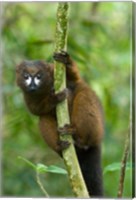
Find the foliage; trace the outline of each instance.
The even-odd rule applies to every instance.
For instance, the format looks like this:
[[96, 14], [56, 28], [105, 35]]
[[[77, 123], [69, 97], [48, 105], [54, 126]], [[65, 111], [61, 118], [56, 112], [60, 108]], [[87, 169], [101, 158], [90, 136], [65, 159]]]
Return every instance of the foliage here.
[[[117, 163], [113, 163], [109, 165], [104, 168], [104, 173], [103, 171], [104, 174], [108, 172], [117, 171], [115, 170], [120, 170], [121, 166], [121, 163], [119, 162]], [[126, 170], [132, 170], [132, 167], [130, 163], [127, 163], [126, 168]]]
[[54, 173], [63, 174], [67, 174], [67, 171], [61, 168], [54, 165], [47, 166], [40, 163], [39, 163], [36, 165], [35, 165], [31, 162], [24, 158], [20, 157], [18, 157], [18, 158], [23, 160], [36, 171], [39, 173], [49, 173], [47, 172]]
[[[2, 39], [4, 44], [3, 73], [3, 104], [4, 108], [3, 155], [2, 161], [3, 169], [3, 195], [8, 196], [17, 196], [15, 197], [25, 196], [42, 197], [43, 195], [35, 180], [35, 175], [32, 169], [18, 159], [19, 155], [28, 159], [33, 163], [45, 163], [48, 165], [55, 165], [64, 168], [63, 160], [44, 143], [39, 133], [38, 125], [38, 119], [30, 114], [24, 104], [22, 95], [15, 82], [15, 65], [24, 59], [44, 59], [49, 62], [53, 61], [52, 57], [54, 46], [56, 14], [57, 3], [42, 2], [34, 3], [28, 3], [18, 2], [14, 3], [4, 3], [4, 13]], [[131, 93], [130, 88], [131, 66], [131, 35], [130, 37], [132, 4], [131, 2], [101, 2], [97, 3], [89, 2], [73, 2], [71, 5], [69, 30], [68, 45], [68, 51], [77, 63], [83, 78], [91, 85], [98, 95], [102, 102], [104, 108], [105, 118], [105, 135], [103, 145], [103, 169], [107, 166], [121, 161], [125, 140], [129, 125], [130, 109], [130, 101]], [[45, 187], [51, 196], [64, 197], [68, 197], [72, 196], [71, 190], [67, 176], [61, 176], [58, 174], [47, 173], [42, 176]], [[119, 170], [104, 174], [105, 197], [116, 197], [119, 179]], [[125, 181], [124, 197], [131, 197], [132, 179], [131, 170], [127, 170]], [[129, 159], [131, 162], [131, 155]]]
[[35, 165], [31, 162], [28, 160], [24, 158], [19, 156], [18, 158], [23, 160], [24, 161], [36, 171], [36, 176], [37, 182], [39, 185], [39, 186], [45, 195], [46, 197], [50, 197], [49, 196], [42, 183], [41, 182], [40, 178], [40, 174], [47, 173], [53, 173], [66, 175], [67, 173], [67, 171], [62, 168], [58, 167], [54, 165], [49, 165], [51, 166], [44, 165], [40, 163], [39, 163]]

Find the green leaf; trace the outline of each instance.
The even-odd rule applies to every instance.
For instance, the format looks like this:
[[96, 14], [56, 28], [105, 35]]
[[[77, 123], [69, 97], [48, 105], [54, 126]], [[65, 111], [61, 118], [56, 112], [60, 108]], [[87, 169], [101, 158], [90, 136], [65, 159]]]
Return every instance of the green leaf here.
[[67, 174], [67, 171], [65, 169], [52, 165], [51, 164], [48, 168], [48, 172], [55, 173], [63, 174]]
[[47, 166], [43, 164], [39, 163], [36, 165], [33, 164], [33, 163], [26, 159], [20, 156], [18, 156], [18, 159], [20, 159], [24, 161], [35, 170], [39, 173], [50, 173], [48, 172], [52, 173], [63, 174], [67, 174], [67, 171], [65, 169], [58, 167], [54, 165]]
[[36, 167], [36, 169], [38, 172], [39, 173], [44, 173], [48, 172], [48, 166], [44, 165], [45, 164], [38, 163]]
[[65, 169], [58, 167], [54, 165], [47, 166], [39, 163], [37, 165], [37, 171], [40, 173], [46, 173], [44, 172], [48, 173], [46, 172], [54, 173], [63, 174], [67, 174], [67, 171]]
[[[104, 170], [103, 174], [108, 173], [106, 172], [111, 172], [116, 171], [121, 169], [121, 163], [114, 163], [112, 164], [111, 164], [105, 167]], [[126, 170], [130, 170], [132, 167], [132, 165], [129, 161], [126, 165]]]

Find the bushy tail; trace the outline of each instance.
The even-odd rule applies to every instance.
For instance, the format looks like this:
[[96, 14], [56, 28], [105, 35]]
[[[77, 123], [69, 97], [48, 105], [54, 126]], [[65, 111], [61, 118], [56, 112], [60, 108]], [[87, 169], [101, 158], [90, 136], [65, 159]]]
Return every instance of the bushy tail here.
[[95, 146], [97, 147], [92, 147], [87, 150], [80, 149], [76, 148], [78, 158], [79, 162], [82, 172], [87, 188], [90, 196], [93, 197], [102, 197], [103, 195], [103, 184], [102, 177], [101, 160], [101, 150], [100, 146]]

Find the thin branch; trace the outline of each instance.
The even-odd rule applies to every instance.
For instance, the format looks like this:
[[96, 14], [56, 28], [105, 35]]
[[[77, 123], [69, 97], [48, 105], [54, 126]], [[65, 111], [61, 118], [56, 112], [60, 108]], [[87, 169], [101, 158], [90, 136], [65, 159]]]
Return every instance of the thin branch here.
[[40, 179], [40, 175], [37, 170], [36, 175], [36, 180], [39, 186], [43, 193], [44, 193], [45, 197], [49, 198], [49, 196], [47, 192], [43, 186]]
[[124, 184], [125, 176], [126, 165], [129, 152], [130, 144], [130, 130], [129, 130], [127, 135], [125, 143], [125, 147], [123, 157], [121, 163], [121, 170], [120, 174], [119, 187], [117, 197], [120, 198], [122, 197], [123, 193]]
[[[89, 198], [88, 192], [86, 188], [78, 162], [73, 143], [72, 137], [69, 135], [64, 134], [64, 135], [59, 137], [62, 140], [69, 141], [71, 144], [68, 149], [64, 150], [63, 152], [63, 156], [65, 164], [67, 168], [68, 173], [74, 194], [76, 195], [76, 197]], [[67, 40], [68, 20], [68, 12], [69, 4], [65, 2], [58, 3], [57, 18], [56, 30], [55, 47], [55, 52], [60, 52], [61, 50], [65, 50], [66, 52], [67, 46]], [[65, 67], [61, 64], [55, 61], [55, 69], [54, 80], [55, 78], [54, 84], [56, 93], [65, 89], [66, 87], [66, 78]], [[66, 124], [70, 124], [70, 120], [68, 111], [68, 107], [67, 100], [66, 100], [61, 103], [57, 105], [57, 112], [56, 110], [58, 125], [59, 127], [63, 127]]]

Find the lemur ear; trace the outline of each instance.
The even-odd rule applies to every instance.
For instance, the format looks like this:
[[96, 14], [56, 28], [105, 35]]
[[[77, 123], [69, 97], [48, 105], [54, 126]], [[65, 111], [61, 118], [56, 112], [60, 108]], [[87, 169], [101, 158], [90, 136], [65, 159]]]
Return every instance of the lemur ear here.
[[15, 73], [19, 73], [20, 71], [20, 64], [16, 65], [15, 71], [17, 72]]
[[26, 66], [26, 61], [22, 61], [20, 64], [16, 65], [16, 69], [15, 67], [16, 72], [20, 72], [20, 70], [23, 70]]

